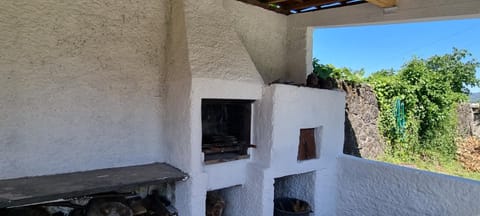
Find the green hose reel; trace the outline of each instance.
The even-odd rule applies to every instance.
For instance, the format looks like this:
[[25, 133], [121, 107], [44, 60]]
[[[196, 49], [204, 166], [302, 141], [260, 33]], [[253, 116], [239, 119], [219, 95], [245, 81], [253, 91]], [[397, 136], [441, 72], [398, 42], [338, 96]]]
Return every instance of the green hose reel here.
[[401, 99], [397, 98], [395, 101], [394, 112], [396, 123], [396, 127], [397, 133], [401, 135], [403, 137], [405, 134], [406, 124], [405, 111], [405, 107], [404, 103]]

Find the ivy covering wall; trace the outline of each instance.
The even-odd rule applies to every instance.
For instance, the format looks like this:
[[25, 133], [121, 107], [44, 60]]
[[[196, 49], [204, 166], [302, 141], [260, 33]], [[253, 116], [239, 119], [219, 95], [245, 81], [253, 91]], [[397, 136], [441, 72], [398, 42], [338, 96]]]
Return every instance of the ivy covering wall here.
[[389, 70], [382, 70], [372, 74], [366, 78], [363, 77], [364, 71], [353, 71], [347, 68], [337, 68], [332, 65], [320, 64], [318, 59], [314, 59], [314, 74], [321, 78], [332, 78], [354, 83], [367, 83], [372, 86], [376, 94], [380, 109], [379, 128], [387, 144], [387, 154], [404, 159], [412, 159], [416, 158], [427, 159], [454, 159], [456, 151], [457, 126], [456, 108], [459, 103], [467, 101], [469, 92], [468, 86], [478, 86], [480, 82], [475, 76], [476, 70], [480, 65], [478, 61], [472, 57], [468, 51], [454, 48], [451, 54], [437, 55], [425, 59], [414, 58], [404, 64], [402, 68], [397, 71]]

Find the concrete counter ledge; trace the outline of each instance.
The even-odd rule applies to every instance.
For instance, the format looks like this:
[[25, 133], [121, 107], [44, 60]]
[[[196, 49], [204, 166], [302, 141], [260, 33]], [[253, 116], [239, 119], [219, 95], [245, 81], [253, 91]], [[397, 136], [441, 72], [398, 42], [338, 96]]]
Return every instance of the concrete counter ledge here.
[[0, 208], [23, 205], [31, 203], [36, 203], [60, 199], [65, 199], [82, 196], [119, 190], [170, 182], [183, 181], [187, 179], [188, 175], [176, 168], [164, 163], [155, 163], [151, 164], [114, 168], [102, 169], [80, 172], [61, 174], [0, 180]]

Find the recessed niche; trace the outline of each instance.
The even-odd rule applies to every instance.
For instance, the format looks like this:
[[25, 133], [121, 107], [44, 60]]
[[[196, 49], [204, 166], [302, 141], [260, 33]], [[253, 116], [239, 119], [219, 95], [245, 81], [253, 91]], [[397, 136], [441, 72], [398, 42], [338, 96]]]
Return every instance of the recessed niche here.
[[319, 157], [320, 151], [320, 145], [321, 139], [322, 127], [318, 127], [316, 128], [308, 128], [300, 129], [299, 143], [298, 147], [298, 151], [297, 160], [301, 161], [306, 160], [314, 159]]
[[315, 186], [316, 172], [307, 172], [309, 173], [304, 173], [286, 176], [275, 178], [274, 185], [274, 199], [285, 198], [292, 198], [306, 201], [312, 209], [314, 208], [315, 192]]
[[244, 208], [244, 200], [241, 200], [240, 195], [243, 189], [242, 186], [235, 186], [216, 190], [207, 192], [206, 205], [206, 216], [211, 216], [234, 215], [238, 215], [238, 212], [242, 210], [238, 208]]

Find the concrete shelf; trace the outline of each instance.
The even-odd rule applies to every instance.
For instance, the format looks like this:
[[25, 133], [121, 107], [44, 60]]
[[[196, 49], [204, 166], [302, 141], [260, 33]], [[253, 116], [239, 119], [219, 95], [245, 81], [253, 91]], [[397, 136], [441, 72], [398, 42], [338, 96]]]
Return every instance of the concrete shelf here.
[[188, 178], [187, 174], [165, 163], [154, 163], [152, 164], [104, 169], [80, 172], [61, 174], [0, 180], [0, 208], [43, 202], [54, 200], [85, 196], [93, 194], [113, 191], [118, 190], [132, 189], [138, 187], [185, 180]]

